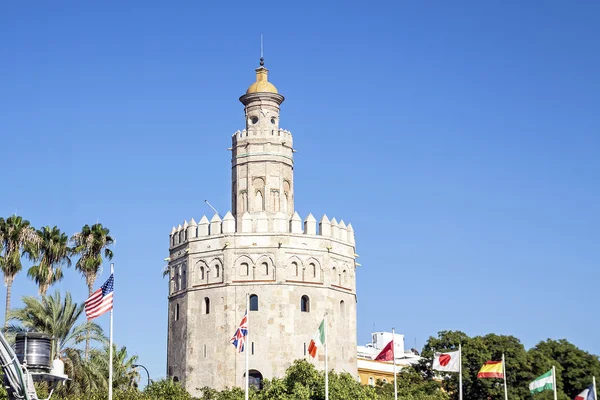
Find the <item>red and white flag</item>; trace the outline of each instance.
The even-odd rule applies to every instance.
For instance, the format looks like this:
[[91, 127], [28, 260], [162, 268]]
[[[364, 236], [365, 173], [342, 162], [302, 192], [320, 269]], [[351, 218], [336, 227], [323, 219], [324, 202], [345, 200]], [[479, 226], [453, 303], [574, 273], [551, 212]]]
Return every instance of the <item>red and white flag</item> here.
[[390, 361], [394, 360], [394, 350], [393, 345], [394, 341], [392, 340], [386, 345], [375, 359], [375, 361]]
[[592, 385], [586, 389], [582, 392], [576, 397], [575, 396], [575, 400], [596, 400], [595, 398], [595, 394], [593, 385]]
[[85, 301], [85, 310], [88, 321], [93, 319], [103, 314], [108, 311], [112, 310], [113, 306], [114, 275], [112, 273], [107, 281]]
[[442, 353], [435, 353], [432, 367], [434, 370], [450, 372], [460, 372], [460, 354], [459, 350], [454, 352]]

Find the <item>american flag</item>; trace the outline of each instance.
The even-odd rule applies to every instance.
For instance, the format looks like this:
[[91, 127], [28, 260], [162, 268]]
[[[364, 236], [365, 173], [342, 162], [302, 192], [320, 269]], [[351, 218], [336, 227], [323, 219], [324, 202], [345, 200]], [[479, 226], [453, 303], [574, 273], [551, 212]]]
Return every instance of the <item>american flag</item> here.
[[248, 335], [248, 329], [247, 310], [241, 322], [239, 327], [230, 341], [236, 348], [239, 353], [243, 352], [245, 347], [246, 336]]
[[88, 321], [93, 319], [105, 313], [113, 308], [113, 298], [114, 276], [112, 273], [107, 281], [85, 301], [85, 310]]

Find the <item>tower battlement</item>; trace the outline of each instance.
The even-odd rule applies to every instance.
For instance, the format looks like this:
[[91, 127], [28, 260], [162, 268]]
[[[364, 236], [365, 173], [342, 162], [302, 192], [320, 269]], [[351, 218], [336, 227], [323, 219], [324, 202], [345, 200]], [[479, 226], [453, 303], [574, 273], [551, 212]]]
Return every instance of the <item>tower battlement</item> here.
[[292, 147], [292, 142], [293, 138], [291, 132], [287, 130], [279, 128], [280, 129], [267, 129], [261, 130], [259, 129], [241, 130], [236, 131], [232, 136], [232, 144], [235, 146], [238, 142], [254, 138], [276, 138], [280, 140], [285, 142], [289, 147]]
[[209, 220], [205, 214], [197, 224], [193, 217], [189, 222], [185, 221], [177, 227], [173, 226], [169, 237], [171, 249], [192, 240], [209, 236], [259, 233], [294, 234], [319, 236], [339, 241], [351, 245], [355, 245], [355, 236], [352, 224], [347, 224], [342, 220], [338, 223], [335, 217], [330, 220], [325, 214], [318, 223], [311, 213], [303, 221], [296, 211], [290, 220], [281, 212], [274, 215], [269, 215], [264, 212], [252, 215], [245, 212], [241, 219], [241, 226], [237, 227], [236, 222], [230, 211], [221, 219], [217, 213]]

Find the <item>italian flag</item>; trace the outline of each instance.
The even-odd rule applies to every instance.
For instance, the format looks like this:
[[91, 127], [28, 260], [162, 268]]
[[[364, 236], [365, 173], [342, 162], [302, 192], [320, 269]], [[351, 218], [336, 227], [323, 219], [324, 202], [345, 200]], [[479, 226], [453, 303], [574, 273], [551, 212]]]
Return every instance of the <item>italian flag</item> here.
[[324, 318], [319, 326], [318, 330], [312, 338], [308, 348], [309, 353], [313, 358], [316, 357], [317, 349], [325, 344], [325, 321]]
[[529, 384], [529, 388], [532, 394], [535, 393], [541, 392], [545, 390], [554, 390], [554, 383], [553, 371], [551, 370], [546, 373], [542, 375]]

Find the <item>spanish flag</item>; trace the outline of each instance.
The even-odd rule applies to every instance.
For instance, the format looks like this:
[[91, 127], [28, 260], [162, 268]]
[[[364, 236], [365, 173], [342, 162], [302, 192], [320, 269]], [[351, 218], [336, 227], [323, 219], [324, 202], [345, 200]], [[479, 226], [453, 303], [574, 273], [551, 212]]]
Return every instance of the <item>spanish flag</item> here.
[[503, 361], [487, 361], [483, 366], [479, 372], [476, 378], [500, 378], [500, 379], [504, 378], [503, 369]]

